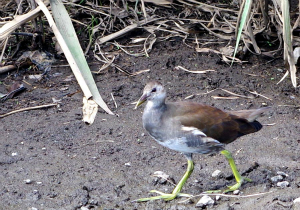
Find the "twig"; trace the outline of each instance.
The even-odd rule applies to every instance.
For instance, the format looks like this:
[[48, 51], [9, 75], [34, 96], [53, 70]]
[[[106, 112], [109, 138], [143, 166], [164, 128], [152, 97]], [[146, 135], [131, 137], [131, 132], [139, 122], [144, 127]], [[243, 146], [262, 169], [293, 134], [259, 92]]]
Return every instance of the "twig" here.
[[275, 123], [271, 123], [267, 124], [261, 124], [264, 126], [273, 126], [277, 124]]
[[255, 95], [260, 96], [269, 100], [273, 100], [272, 99], [267, 97], [263, 95], [258, 93], [255, 91], [251, 92], [253, 91], [247, 91]]
[[0, 74], [13, 70], [17, 68], [15, 65], [9, 65], [1, 67], [0, 68]]
[[93, 9], [89, 7], [83, 6], [79, 4], [75, 4], [70, 2], [68, 3], [62, 3], [65, 5], [70, 5], [83, 8], [84, 9], [89, 10], [89, 12], [93, 12], [101, 14], [105, 16], [110, 17], [110, 14], [108, 14], [102, 11], [98, 8], [99, 9]]
[[127, 33], [135, 29], [144, 25], [160, 19], [162, 18], [155, 18], [153, 19], [148, 19], [148, 20], [143, 22], [139, 22], [139, 24], [137, 24], [135, 23], [124, 28], [119, 31], [118, 31], [107, 36], [103, 37], [99, 39], [98, 38], [98, 43], [101, 44], [102, 44], [111, 40], [118, 38], [118, 37]]
[[253, 95], [252, 97], [250, 96], [246, 96], [237, 94], [232, 92], [225, 89], [219, 89], [234, 96], [240, 97], [244, 98], [253, 99]]
[[0, 63], [2, 63], [3, 56], [8, 42], [8, 38], [10, 37], [6, 37], [5, 41], [4, 42], [3, 48], [0, 56]]
[[[117, 68], [118, 70], [130, 76], [132, 75], [131, 73], [125, 70], [124, 70], [116, 64], [113, 63], [113, 62], [115, 58], [115, 56], [110, 60], [106, 57], [105, 56], [101, 49], [99, 44], [97, 42], [95, 45], [94, 56], [95, 58], [104, 63], [104, 64], [97, 72], [93, 71], [93, 73], [99, 73], [103, 70], [109, 67], [110, 66]], [[97, 46], [98, 48], [98, 50], [101, 55], [102, 56], [104, 60], [103, 60], [95, 53], [96, 49]]]
[[134, 23], [134, 24], [128, 26], [121, 30], [117, 32], [101, 38], [97, 41], [100, 41], [97, 43], [102, 44], [106, 42], [121, 36], [133, 30], [138, 27], [138, 24]]
[[183, 201], [179, 202], [180, 203], [184, 203], [189, 200], [193, 198], [202, 196], [206, 195], [215, 196], [220, 196], [234, 198], [247, 198], [251, 197], [260, 196], [271, 193], [273, 193], [273, 191], [269, 191], [271, 192], [259, 193], [247, 195], [232, 195], [217, 193], [202, 193], [191, 197]]
[[218, 96], [212, 96], [212, 98], [217, 99], [222, 99], [231, 100], [238, 99], [241, 97], [233, 96], [226, 97]]
[[111, 93], [111, 97], [112, 97], [116, 110], [118, 108], [117, 104], [113, 95], [113, 93]]
[[195, 95], [206, 95], [211, 93], [219, 89], [217, 88], [212, 90], [205, 92], [207, 93], [199, 93]]
[[131, 74], [131, 76], [135, 76], [142, 73], [147, 72], [151, 71], [149, 70], [151, 69], [144, 69], [146, 70], [141, 70]]
[[285, 104], [287, 105], [284, 104], [282, 105], [278, 105], [278, 107], [291, 107], [296, 108], [300, 107], [300, 105], [289, 105]]
[[191, 73], [196, 73], [201, 74], [206, 73], [210, 71], [216, 71], [211, 69], [207, 70], [189, 70], [181, 66], [176, 66], [175, 69], [177, 70], [181, 69], [179, 70], [183, 70]]
[[50, 107], [59, 105], [56, 103], [51, 103], [53, 104], [49, 104], [37, 106], [24, 108], [18, 110], [12, 111], [8, 113], [1, 115], [0, 114], [0, 118], [2, 118], [10, 115], [13, 114], [20, 112], [31, 110], [37, 109]]

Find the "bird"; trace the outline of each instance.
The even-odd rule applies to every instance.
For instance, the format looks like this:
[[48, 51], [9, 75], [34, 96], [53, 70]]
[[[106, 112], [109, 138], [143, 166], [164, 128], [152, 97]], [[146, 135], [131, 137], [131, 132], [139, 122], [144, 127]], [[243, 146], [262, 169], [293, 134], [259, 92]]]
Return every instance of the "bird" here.
[[[263, 125], [256, 120], [262, 113], [270, 109], [270, 107], [265, 107], [254, 109], [235, 111], [224, 111], [215, 107], [206, 105], [199, 103], [187, 101], [172, 102], [166, 103], [166, 98], [167, 94], [165, 89], [161, 82], [153, 81], [146, 84], [142, 95], [135, 106], [135, 110], [142, 104], [147, 101], [142, 118], [143, 126], [152, 138], [161, 145], [173, 150], [180, 152], [187, 158], [188, 165], [185, 173], [172, 192], [173, 193], [165, 193], [155, 190], [149, 191], [160, 195], [157, 196], [142, 198], [135, 200], [139, 202], [162, 199], [167, 201], [175, 199], [177, 197], [189, 197], [189, 194], [181, 193], [182, 188], [192, 173], [194, 168], [192, 157], [193, 153], [206, 154], [219, 152], [224, 155], [228, 161], [237, 183], [230, 187], [222, 193], [234, 191], [240, 188], [243, 182], [251, 182], [251, 179], [241, 176], [230, 152], [224, 149], [225, 145], [232, 142], [242, 136], [259, 131]], [[208, 192], [221, 192], [221, 190], [207, 191]]]

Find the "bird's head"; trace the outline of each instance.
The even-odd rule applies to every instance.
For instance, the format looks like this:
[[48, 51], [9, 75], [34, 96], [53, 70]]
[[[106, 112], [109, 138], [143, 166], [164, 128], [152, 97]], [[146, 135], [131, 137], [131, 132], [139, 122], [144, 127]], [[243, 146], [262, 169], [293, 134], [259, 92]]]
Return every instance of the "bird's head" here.
[[142, 95], [138, 101], [135, 107], [135, 109], [146, 101], [150, 101], [155, 105], [160, 105], [160, 104], [165, 102], [166, 94], [166, 92], [162, 84], [158, 82], [149, 82], [145, 87]]

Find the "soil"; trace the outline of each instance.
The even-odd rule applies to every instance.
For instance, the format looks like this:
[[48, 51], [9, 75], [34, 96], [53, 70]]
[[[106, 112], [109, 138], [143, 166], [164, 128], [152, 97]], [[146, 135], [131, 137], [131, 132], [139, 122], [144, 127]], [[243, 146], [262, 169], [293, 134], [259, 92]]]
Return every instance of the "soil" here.
[[[164, 182], [153, 176], [154, 171], [162, 171], [178, 182], [185, 171], [187, 164], [185, 157], [181, 154], [158, 145], [142, 127], [142, 119], [143, 106], [135, 111], [133, 103], [141, 96], [144, 85], [149, 81], [154, 80], [162, 82], [168, 90], [168, 101], [186, 100], [200, 102], [226, 110], [238, 110], [270, 106], [274, 108], [259, 119], [264, 126], [261, 131], [240, 138], [225, 147], [232, 152], [240, 172], [245, 176], [251, 178], [254, 182], [242, 184], [239, 195], [243, 196], [264, 193], [250, 197], [220, 197], [211, 208], [220, 210], [229, 209], [294, 209], [293, 201], [300, 196], [300, 108], [299, 89], [294, 89], [288, 79], [276, 84], [284, 74], [284, 63], [281, 59], [273, 60], [252, 55], [248, 58], [249, 62], [242, 65], [236, 64], [231, 67], [221, 62], [219, 57], [214, 54], [197, 53], [179, 40], [156, 43], [149, 57], [141, 57], [137, 58], [121, 53], [115, 63], [131, 73], [150, 68], [149, 72], [130, 77], [115, 69], [111, 68], [94, 77], [103, 99], [118, 117], [109, 115], [99, 110], [94, 123], [88, 126], [82, 122], [82, 93], [74, 77], [71, 81], [64, 80], [73, 74], [70, 68], [53, 67], [46, 77], [40, 81], [25, 79], [30, 85], [25, 84], [28, 90], [1, 104], [1, 114], [22, 108], [51, 103], [53, 98], [60, 100], [60, 106], [17, 113], [1, 119], [0, 154], [0, 209], [123, 209], [195, 209], [197, 201], [203, 196], [195, 197], [188, 202], [178, 203], [184, 199], [180, 198], [167, 202], [162, 200], [140, 203], [132, 202], [136, 199], [155, 195], [148, 192], [154, 189], [170, 193], [175, 186], [168, 182]], [[223, 189], [235, 183], [232, 173], [225, 158], [220, 154], [214, 155], [194, 155], [195, 170], [181, 192], [197, 195], [204, 191], [214, 189]], [[0, 92], [5, 92], [5, 84], [10, 84], [15, 80], [39, 72], [21, 71], [0, 76]], [[280, 188], [271, 179], [280, 171], [286, 173], [282, 180], [290, 182], [287, 187]], [[235, 93], [253, 98], [240, 97], [236, 99], [226, 100], [216, 99], [211, 96], [233, 96], [217, 88], [225, 89]], [[216, 70], [203, 74], [195, 74], [176, 69], [178, 65], [190, 70]], [[223, 174], [216, 178], [212, 178], [212, 173], [219, 169]], [[101, 66], [91, 64], [92, 70], [96, 70]], [[254, 96], [248, 91], [255, 91], [260, 95]], [[113, 94], [117, 107], [110, 95]]]

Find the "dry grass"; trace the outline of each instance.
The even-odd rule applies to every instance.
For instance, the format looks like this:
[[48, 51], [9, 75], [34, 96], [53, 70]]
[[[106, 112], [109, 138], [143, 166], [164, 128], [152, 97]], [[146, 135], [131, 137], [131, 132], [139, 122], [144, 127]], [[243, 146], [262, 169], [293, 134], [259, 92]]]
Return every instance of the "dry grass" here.
[[[288, 13], [288, 0], [256, 1], [249, 0], [223, 1], [212, 1], [208, 4], [194, 0], [167, 0], [163, 1], [151, 0], [133, 1], [120, 0], [116, 1], [103, 1], [101, 5], [96, 1], [87, 1], [83, 3], [64, 3], [77, 29], [77, 33], [82, 36], [88, 36], [85, 53], [93, 51], [94, 57], [104, 65], [96, 72], [100, 72], [112, 66], [129, 75], [131, 72], [126, 72], [113, 62], [118, 55], [117, 51], [121, 50], [130, 56], [151, 56], [151, 51], [155, 43], [169, 40], [175, 37], [180, 37], [186, 45], [200, 53], [217, 53], [222, 57], [223, 61], [229, 64], [233, 62], [242, 63], [246, 61], [244, 55], [248, 52], [273, 58], [285, 58], [287, 71], [286, 77], [290, 72], [293, 86], [297, 87], [296, 68], [292, 50], [299, 45], [300, 38], [292, 31], [297, 31], [300, 20], [298, 8]], [[243, 13], [244, 1], [250, 3], [248, 13]], [[9, 60], [11, 55], [7, 49], [2, 58]], [[28, 23], [24, 28], [26, 32], [32, 32], [34, 27], [29, 28]], [[5, 15], [2, 20], [7, 20], [12, 10]], [[126, 35], [127, 39], [118, 39]], [[265, 5], [266, 1], [270, 4]], [[287, 14], [291, 15], [290, 19]]]

